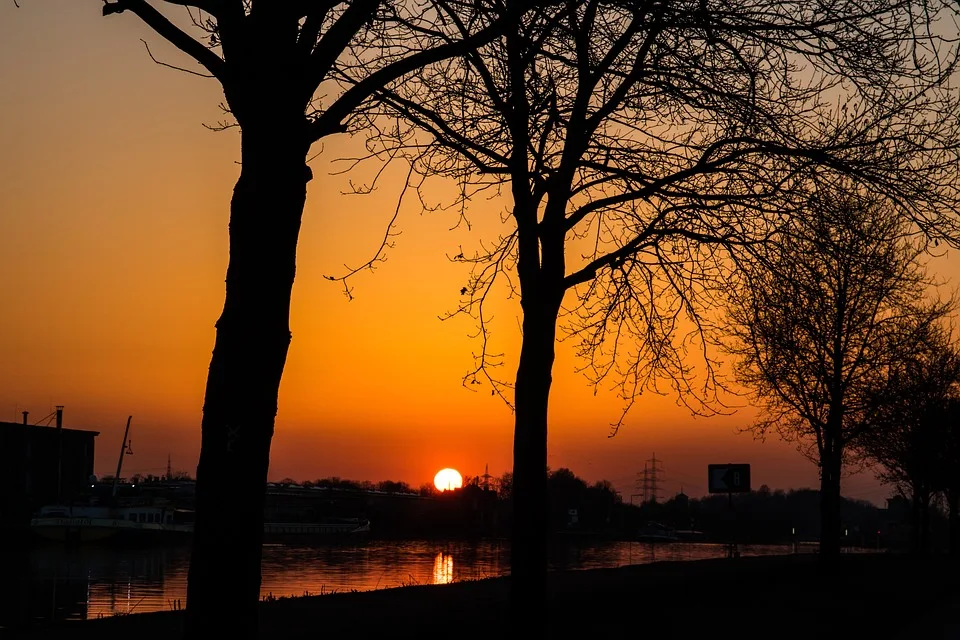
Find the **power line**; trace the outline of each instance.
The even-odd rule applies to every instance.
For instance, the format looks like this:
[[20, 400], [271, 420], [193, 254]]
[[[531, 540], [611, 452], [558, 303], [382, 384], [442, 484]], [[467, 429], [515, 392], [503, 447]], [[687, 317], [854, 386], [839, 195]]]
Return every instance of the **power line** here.
[[657, 459], [654, 453], [652, 458], [644, 462], [644, 468], [643, 472], [637, 474], [637, 484], [636, 488], [641, 492], [642, 497], [644, 503], [650, 502], [657, 503], [661, 498], [659, 491], [663, 483], [663, 477], [664, 469], [658, 464], [663, 462]]

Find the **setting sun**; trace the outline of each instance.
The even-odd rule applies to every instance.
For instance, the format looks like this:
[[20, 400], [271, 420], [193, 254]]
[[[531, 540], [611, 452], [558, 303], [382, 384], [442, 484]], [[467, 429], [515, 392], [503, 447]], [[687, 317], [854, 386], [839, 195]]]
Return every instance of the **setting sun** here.
[[462, 477], [460, 473], [454, 469], [450, 468], [446, 468], [441, 470], [435, 475], [434, 482], [437, 489], [443, 491], [462, 488]]

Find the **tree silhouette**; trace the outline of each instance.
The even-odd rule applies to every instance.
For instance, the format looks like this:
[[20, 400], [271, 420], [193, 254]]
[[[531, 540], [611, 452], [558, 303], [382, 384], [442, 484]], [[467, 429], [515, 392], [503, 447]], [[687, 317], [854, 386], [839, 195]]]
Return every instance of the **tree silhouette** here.
[[882, 388], [876, 390], [872, 401], [876, 406], [871, 427], [864, 432], [858, 447], [866, 456], [881, 466], [878, 475], [882, 480], [895, 485], [902, 494], [910, 498], [913, 506], [913, 546], [915, 552], [927, 552], [930, 546], [930, 514], [931, 500], [938, 492], [945, 491], [948, 496], [955, 465], [952, 442], [956, 428], [953, 406], [960, 398], [960, 355], [949, 332], [942, 325], [923, 325], [919, 331], [909, 331], [917, 337], [913, 347], [892, 365]]
[[[453, 259], [475, 265], [458, 310], [477, 319], [482, 349], [465, 384], [489, 383], [515, 410], [511, 575], [514, 613], [535, 618], [543, 606], [546, 563], [548, 401], [558, 327], [576, 337], [594, 384], [615, 373], [627, 409], [642, 391], [671, 390], [694, 411], [711, 412], [718, 383], [708, 356], [702, 377], [694, 377], [686, 353], [707, 351], [709, 316], [701, 312], [714, 286], [725, 281], [726, 253], [761, 239], [802, 206], [808, 173], [817, 167], [826, 180], [849, 174], [863, 187], [897, 200], [904, 212], [935, 236], [955, 237], [956, 99], [942, 85], [954, 65], [952, 45], [931, 31], [934, 21], [955, 9], [946, 3], [749, 0], [732, 5], [722, 0], [588, 0], [535, 6], [526, 12], [514, 2], [490, 3], [508, 22], [503, 36], [469, 54], [427, 67], [403, 88], [381, 93], [383, 112], [371, 116], [374, 155], [408, 152], [420, 174], [457, 180], [465, 220], [472, 197], [504, 196], [508, 231], [476, 253], [460, 253]], [[500, 380], [491, 369], [502, 362], [488, 349], [489, 327], [483, 303], [501, 282], [521, 299], [522, 343], [514, 385]], [[480, 2], [440, 27], [454, 37], [465, 30]], [[399, 113], [410, 128], [382, 125]]]
[[[103, 15], [131, 12], [222, 84], [227, 109], [236, 121], [221, 123], [220, 128], [240, 127], [242, 168], [231, 200], [230, 251], [225, 300], [208, 375], [203, 409], [201, 454], [197, 474], [196, 521], [189, 577], [186, 632], [187, 637], [248, 636], [257, 626], [265, 485], [279, 386], [290, 341], [289, 312], [298, 237], [308, 181], [313, 177], [306, 158], [313, 143], [329, 135], [352, 131], [353, 118], [371, 94], [420, 66], [460, 53], [495, 36], [495, 26], [478, 19], [463, 36], [434, 44], [426, 39], [432, 31], [431, 22], [457, 3], [393, 3], [380, 0], [308, 0], [268, 2], [263, 0], [106, 0]], [[189, 22], [183, 29], [156, 7], [187, 9]], [[334, 81], [348, 72], [356, 81], [347, 91], [338, 91]]]
[[811, 196], [807, 219], [797, 218], [776, 240], [769, 243], [759, 261], [743, 270], [741, 286], [730, 288], [731, 352], [739, 357], [736, 370], [739, 381], [752, 392], [761, 415], [752, 428], [761, 436], [771, 431], [794, 443], [820, 467], [821, 524], [820, 553], [828, 562], [840, 554], [840, 491], [842, 466], [866, 431], [877, 425], [885, 408], [877, 404], [877, 390], [886, 387], [906, 359], [911, 357], [925, 332], [951, 309], [948, 303], [926, 302], [928, 281], [919, 259], [925, 243], [910, 237], [910, 225], [896, 210], [862, 194], [824, 189]]

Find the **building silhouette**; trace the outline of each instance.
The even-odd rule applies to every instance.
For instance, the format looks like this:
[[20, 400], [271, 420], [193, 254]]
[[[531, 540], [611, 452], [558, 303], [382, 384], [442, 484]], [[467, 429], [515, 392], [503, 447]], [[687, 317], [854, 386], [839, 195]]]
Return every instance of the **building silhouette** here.
[[17, 529], [26, 526], [32, 513], [42, 505], [73, 500], [82, 490], [89, 487], [94, 468], [95, 439], [99, 432], [64, 428], [62, 424], [63, 408], [58, 406], [55, 426], [28, 425], [26, 411], [22, 423], [0, 422], [0, 511], [0, 529]]

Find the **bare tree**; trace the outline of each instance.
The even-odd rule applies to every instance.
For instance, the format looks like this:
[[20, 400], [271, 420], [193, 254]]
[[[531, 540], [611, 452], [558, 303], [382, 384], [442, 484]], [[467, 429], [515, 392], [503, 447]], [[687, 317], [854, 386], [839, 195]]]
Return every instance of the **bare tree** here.
[[857, 447], [866, 457], [880, 465], [878, 476], [883, 480], [896, 486], [900, 493], [910, 498], [913, 506], [913, 546], [915, 552], [927, 552], [930, 546], [930, 511], [932, 498], [943, 490], [950, 498], [954, 463], [953, 446], [956, 416], [952, 414], [953, 406], [960, 398], [960, 356], [951, 333], [942, 325], [928, 324], [922, 316], [919, 330], [907, 327], [905, 332], [916, 336], [916, 343], [892, 364], [882, 387], [875, 391], [872, 400], [875, 406], [870, 427], [863, 432]]
[[949, 311], [949, 303], [927, 302], [929, 282], [919, 260], [926, 243], [911, 237], [912, 226], [897, 210], [863, 194], [825, 189], [812, 194], [807, 219], [799, 218], [761, 252], [761, 260], [743, 269], [740, 286], [730, 288], [731, 352], [737, 356], [737, 378], [752, 392], [761, 415], [752, 428], [761, 437], [771, 431], [794, 443], [821, 468], [821, 523], [820, 552], [828, 561], [840, 553], [840, 495], [842, 467], [861, 437], [879, 418], [875, 397], [918, 344], [920, 336]]
[[[186, 632], [188, 637], [248, 636], [257, 625], [265, 484], [280, 381], [290, 341], [289, 311], [298, 236], [308, 183], [313, 175], [306, 161], [312, 145], [327, 136], [352, 131], [352, 118], [375, 91], [423, 65], [463, 52], [495, 36], [495, 27], [478, 16], [461, 37], [435, 41], [432, 22], [455, 2], [391, 2], [387, 0], [155, 0], [104, 0], [103, 15], [131, 12], [199, 66], [200, 71], [186, 70], [216, 79], [222, 86], [231, 119], [214, 128], [240, 128], [242, 169], [231, 200], [229, 261], [224, 309], [217, 323], [217, 335], [207, 381], [203, 411], [201, 455], [197, 472], [197, 513], [189, 577]], [[342, 69], [353, 70], [358, 83], [341, 92], [334, 81]], [[184, 10], [183, 20], [172, 20], [159, 8]]]
[[[508, 22], [503, 36], [470, 54], [429, 66], [402, 87], [381, 94], [385, 112], [371, 117], [373, 150], [382, 156], [407, 151], [422, 176], [447, 176], [460, 184], [464, 220], [472, 197], [504, 196], [506, 232], [476, 253], [459, 253], [454, 259], [475, 265], [458, 310], [477, 319], [482, 348], [465, 384], [489, 383], [515, 409], [512, 562], [513, 612], [536, 617], [544, 603], [548, 403], [558, 326], [578, 339], [588, 375], [597, 383], [614, 373], [627, 408], [644, 391], [672, 391], [695, 412], [716, 408], [717, 379], [709, 356], [697, 377], [687, 356], [691, 350], [708, 355], [709, 315], [701, 313], [713, 284], [724, 280], [728, 251], [763, 239], [802, 204], [808, 173], [816, 166], [827, 180], [843, 175], [901, 204], [903, 212], [935, 236], [957, 238], [953, 163], [956, 158], [956, 100], [943, 87], [954, 67], [953, 44], [932, 32], [933, 22], [955, 12], [946, 2], [827, 2], [756, 0], [731, 4], [723, 0], [565, 0], [524, 10], [510, 0], [491, 4]], [[521, 300], [523, 340], [514, 385], [497, 378], [483, 303], [500, 281]], [[441, 28], [455, 38], [470, 24], [472, 12], [453, 15]], [[399, 113], [410, 127], [387, 120]]]

